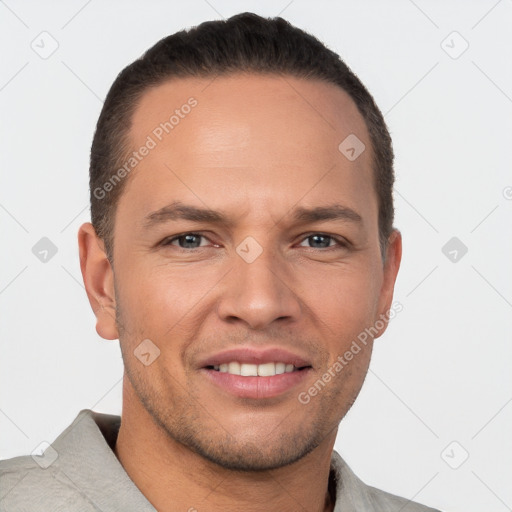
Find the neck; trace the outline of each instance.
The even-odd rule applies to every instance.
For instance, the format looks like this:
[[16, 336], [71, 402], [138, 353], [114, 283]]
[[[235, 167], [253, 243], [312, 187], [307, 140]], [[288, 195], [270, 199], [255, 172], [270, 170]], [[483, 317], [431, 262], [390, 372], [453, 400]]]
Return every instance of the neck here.
[[334, 510], [334, 504], [328, 492], [330, 462], [336, 431], [321, 445], [299, 461], [291, 465], [267, 471], [243, 472], [226, 469], [205, 459], [174, 440], [158, 425], [135, 397], [126, 392], [127, 385], [125, 381], [122, 421], [114, 452], [129, 476], [143, 494], [159, 512], [171, 512], [182, 510], [191, 512], [205, 510], [212, 512], [231, 510], [244, 510], [248, 512], [262, 512], [270, 510], [291, 511], [304, 510], [321, 512]]

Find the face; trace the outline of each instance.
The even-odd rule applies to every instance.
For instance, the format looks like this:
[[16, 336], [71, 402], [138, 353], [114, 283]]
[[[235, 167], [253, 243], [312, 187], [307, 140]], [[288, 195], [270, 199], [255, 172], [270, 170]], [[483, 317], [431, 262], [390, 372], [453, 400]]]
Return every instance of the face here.
[[[348, 94], [333, 85], [288, 77], [240, 75], [210, 79], [179, 79], [146, 91], [133, 116], [131, 142], [135, 150], [144, 145], [150, 148], [131, 172], [116, 210], [113, 257], [116, 322], [108, 315], [98, 319], [98, 331], [119, 333], [129, 390], [170, 437], [222, 467], [249, 470], [271, 469], [295, 462], [323, 443], [334, 443], [337, 426], [356, 398], [368, 369], [373, 340], [369, 339], [356, 350], [353, 343], [366, 328], [378, 325], [378, 337], [386, 327], [377, 322], [389, 310], [399, 259], [399, 236], [392, 239], [385, 265], [381, 259], [378, 228], [378, 206], [371, 166], [371, 145], [365, 123]], [[367, 147], [355, 160], [347, 158], [337, 147], [352, 133]], [[143, 363], [134, 354], [144, 353]], [[353, 358], [343, 357], [350, 350]]]

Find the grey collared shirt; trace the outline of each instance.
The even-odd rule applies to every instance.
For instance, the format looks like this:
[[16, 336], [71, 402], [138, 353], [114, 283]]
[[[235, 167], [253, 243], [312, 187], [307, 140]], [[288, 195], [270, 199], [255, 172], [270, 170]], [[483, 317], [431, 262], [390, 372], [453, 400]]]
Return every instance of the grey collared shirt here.
[[[127, 475], [113, 451], [120, 424], [120, 417], [82, 410], [74, 421], [46, 450], [42, 456], [24, 456], [0, 461], [0, 512], [119, 512], [154, 512], [155, 509]], [[335, 512], [359, 512], [363, 511], [388, 512], [440, 512], [435, 510], [387, 493], [366, 485], [354, 474], [337, 452], [333, 451], [331, 462], [331, 474], [336, 491]], [[190, 510], [194, 510], [194, 504], [190, 503]]]

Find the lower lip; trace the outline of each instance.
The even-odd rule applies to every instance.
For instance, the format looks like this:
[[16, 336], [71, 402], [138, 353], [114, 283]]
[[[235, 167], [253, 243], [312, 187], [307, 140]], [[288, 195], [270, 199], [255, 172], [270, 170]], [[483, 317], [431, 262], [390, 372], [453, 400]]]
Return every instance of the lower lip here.
[[266, 377], [257, 377], [255, 376], [245, 377], [209, 369], [202, 369], [211, 380], [218, 386], [229, 393], [241, 398], [260, 399], [269, 398], [273, 398], [285, 393], [304, 381], [309, 373], [309, 367], [302, 370]]

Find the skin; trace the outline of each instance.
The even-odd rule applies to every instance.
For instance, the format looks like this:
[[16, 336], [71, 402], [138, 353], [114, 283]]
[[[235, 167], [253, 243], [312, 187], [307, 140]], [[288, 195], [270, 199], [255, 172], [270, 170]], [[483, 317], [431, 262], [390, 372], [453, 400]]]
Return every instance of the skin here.
[[[105, 339], [119, 339], [125, 366], [122, 421], [115, 453], [135, 484], [159, 511], [197, 510], [296, 511], [332, 510], [334, 505], [327, 491], [330, 459], [339, 424], [358, 395], [369, 367], [372, 340], [307, 404], [300, 403], [297, 395], [312, 386], [361, 333], [390, 309], [401, 256], [401, 236], [396, 230], [390, 235], [385, 262], [381, 259], [378, 228], [378, 206], [371, 165], [372, 150], [367, 128], [353, 101], [343, 90], [323, 82], [285, 77], [241, 74], [213, 79], [178, 79], [146, 91], [134, 112], [131, 135], [134, 150], [139, 147], [160, 123], [193, 96], [199, 103], [131, 172], [116, 211], [112, 267], [91, 224], [85, 223], [79, 231], [81, 269], [89, 299], [97, 318], [97, 332]], [[276, 398], [261, 400], [242, 399], [223, 392], [202, 375], [198, 361], [227, 347], [282, 347], [306, 356], [312, 367], [305, 382]], [[225, 224], [170, 219], [148, 229], [144, 218], [174, 201], [225, 212], [230, 221]], [[328, 206], [336, 203], [356, 211], [362, 221], [324, 219], [300, 225], [293, 221], [294, 208]], [[352, 163], [337, 148], [351, 132], [364, 142], [366, 150]], [[161, 354], [147, 367], [133, 353], [144, 338], [152, 340]], [[250, 264], [235, 251], [247, 236], [253, 237], [264, 251]], [[201, 234], [188, 246], [176, 238], [167, 246], [161, 242], [189, 232]]]

